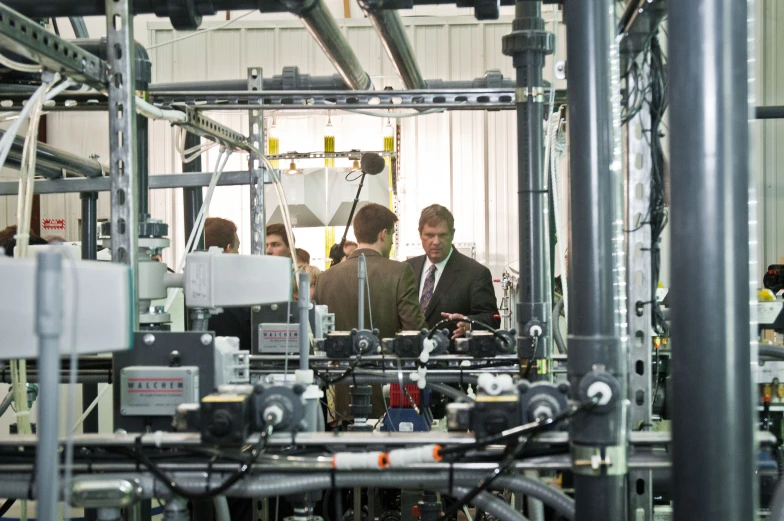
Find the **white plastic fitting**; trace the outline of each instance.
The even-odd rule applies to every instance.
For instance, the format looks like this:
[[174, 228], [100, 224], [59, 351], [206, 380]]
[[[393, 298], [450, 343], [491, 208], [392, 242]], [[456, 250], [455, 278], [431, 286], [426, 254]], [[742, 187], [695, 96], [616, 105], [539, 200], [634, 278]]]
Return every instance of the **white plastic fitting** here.
[[403, 467], [425, 463], [431, 463], [441, 461], [440, 450], [440, 445], [432, 444], [414, 448], [394, 449], [387, 454], [388, 465], [391, 468]]
[[377, 452], [358, 453], [350, 452], [337, 453], [333, 455], [332, 462], [333, 468], [339, 470], [379, 470], [385, 467], [387, 461], [385, 453], [379, 451]]
[[496, 376], [488, 373], [484, 373], [479, 375], [477, 383], [477, 388], [482, 390], [487, 394], [495, 396], [504, 392], [508, 392], [514, 390], [514, 383], [510, 375], [505, 374]]
[[601, 398], [597, 403], [600, 407], [609, 403], [612, 397], [612, 390], [610, 386], [606, 383], [601, 381], [593, 382], [587, 389], [587, 393], [588, 398], [592, 398], [601, 392]]

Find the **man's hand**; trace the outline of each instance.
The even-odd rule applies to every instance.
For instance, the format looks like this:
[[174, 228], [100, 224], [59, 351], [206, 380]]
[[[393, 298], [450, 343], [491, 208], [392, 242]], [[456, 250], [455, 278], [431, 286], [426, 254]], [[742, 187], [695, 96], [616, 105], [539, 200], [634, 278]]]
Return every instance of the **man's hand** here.
[[[465, 335], [466, 332], [470, 330], [470, 324], [467, 322], [458, 322], [455, 330], [451, 338], [453, 340], [454, 340]], [[467, 319], [468, 318], [461, 314], [441, 312], [441, 316], [446, 319], [453, 320]]]

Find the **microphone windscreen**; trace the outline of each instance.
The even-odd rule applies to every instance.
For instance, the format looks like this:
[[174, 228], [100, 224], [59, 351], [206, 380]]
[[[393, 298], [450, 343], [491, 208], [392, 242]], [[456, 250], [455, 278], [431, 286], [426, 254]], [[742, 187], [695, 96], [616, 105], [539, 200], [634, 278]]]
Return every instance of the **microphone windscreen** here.
[[384, 171], [385, 165], [385, 159], [378, 154], [370, 152], [362, 154], [361, 158], [361, 171], [366, 174], [371, 175], [376, 175]]

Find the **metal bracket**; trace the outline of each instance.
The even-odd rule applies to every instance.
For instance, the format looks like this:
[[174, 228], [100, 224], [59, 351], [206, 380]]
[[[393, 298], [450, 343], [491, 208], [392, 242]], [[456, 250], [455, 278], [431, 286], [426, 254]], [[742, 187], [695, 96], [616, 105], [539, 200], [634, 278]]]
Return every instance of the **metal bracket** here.
[[[46, 30], [40, 25], [3, 4], [0, 4], [0, 44], [17, 54], [39, 63], [46, 69], [58, 72], [72, 79], [83, 83], [102, 91], [106, 89], [108, 64], [92, 54]], [[113, 17], [107, 13], [107, 24], [113, 24]], [[124, 55], [133, 58], [133, 52]]]
[[526, 103], [529, 97], [533, 97], [535, 102], [544, 102], [544, 97], [545, 89], [540, 87], [534, 87], [530, 88], [522, 87], [515, 89], [515, 99], [516, 103]]
[[574, 473], [593, 476], [608, 475], [623, 475], [627, 473], [628, 448], [625, 446], [593, 446], [571, 445], [572, 463], [572, 469]]

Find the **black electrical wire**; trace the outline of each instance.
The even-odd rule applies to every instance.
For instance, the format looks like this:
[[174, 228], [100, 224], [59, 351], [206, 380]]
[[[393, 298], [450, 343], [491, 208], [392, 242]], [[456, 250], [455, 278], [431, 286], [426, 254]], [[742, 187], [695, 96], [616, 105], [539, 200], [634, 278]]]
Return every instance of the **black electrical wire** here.
[[251, 450], [250, 457], [233, 474], [217, 487], [203, 492], [191, 492], [182, 488], [169, 476], [164, 472], [144, 453], [119, 447], [113, 449], [128, 455], [144, 466], [173, 493], [186, 499], [193, 500], [208, 499], [220, 495], [248, 474], [260, 453], [264, 451], [271, 435], [273, 426], [269, 424], [261, 434], [258, 442]]
[[334, 378], [330, 378], [325, 375], [323, 375], [316, 371], [314, 371], [314, 374], [321, 379], [325, 386], [327, 387], [337, 383], [352, 375], [355, 371], [361, 359], [362, 353], [360, 352], [350, 364], [348, 368], [340, 375]]
[[[517, 459], [521, 457], [526, 447], [537, 434], [584, 410], [594, 407], [603, 398], [600, 392], [588, 400], [579, 405], [570, 408], [560, 414], [546, 420], [538, 421], [520, 427], [516, 429], [511, 429], [505, 433], [501, 433], [502, 438], [508, 440], [515, 438], [517, 442], [513, 449], [509, 450], [511, 443], [507, 446], [507, 454], [503, 461], [491, 472], [479, 481], [475, 487], [466, 495], [456, 502], [439, 517], [437, 521], [447, 521], [478, 495], [488, 489], [491, 484], [500, 476], [512, 469]], [[445, 454], [445, 449], [441, 449], [441, 455]], [[510, 431], [518, 431], [512, 435]]]
[[533, 336], [532, 338], [531, 353], [528, 359], [525, 371], [523, 377], [524, 379], [528, 379], [535, 360], [537, 347], [538, 347], [538, 340], [539, 336]]
[[485, 330], [492, 332], [495, 336], [508, 345], [510, 341], [507, 337], [499, 333], [499, 331], [491, 326], [476, 320], [465, 317], [466, 318], [454, 319], [444, 319], [435, 324], [430, 330], [427, 338], [431, 339], [432, 337], [439, 328], [447, 324], [452, 323], [466, 322], [473, 326], [477, 326]]
[[12, 498], [8, 498], [0, 507], [0, 518], [2, 518], [8, 511], [13, 505], [15, 503], [16, 499]]
[[490, 445], [507, 444], [509, 440], [516, 439], [522, 436], [527, 435], [546, 430], [571, 417], [578, 413], [589, 409], [593, 407], [600, 401], [602, 397], [601, 393], [597, 393], [594, 397], [579, 404], [573, 405], [555, 416], [549, 418], [541, 419], [507, 430], [495, 435], [484, 438], [473, 443], [440, 448], [440, 455], [447, 456], [452, 454], [461, 455], [472, 450], [485, 448]]

